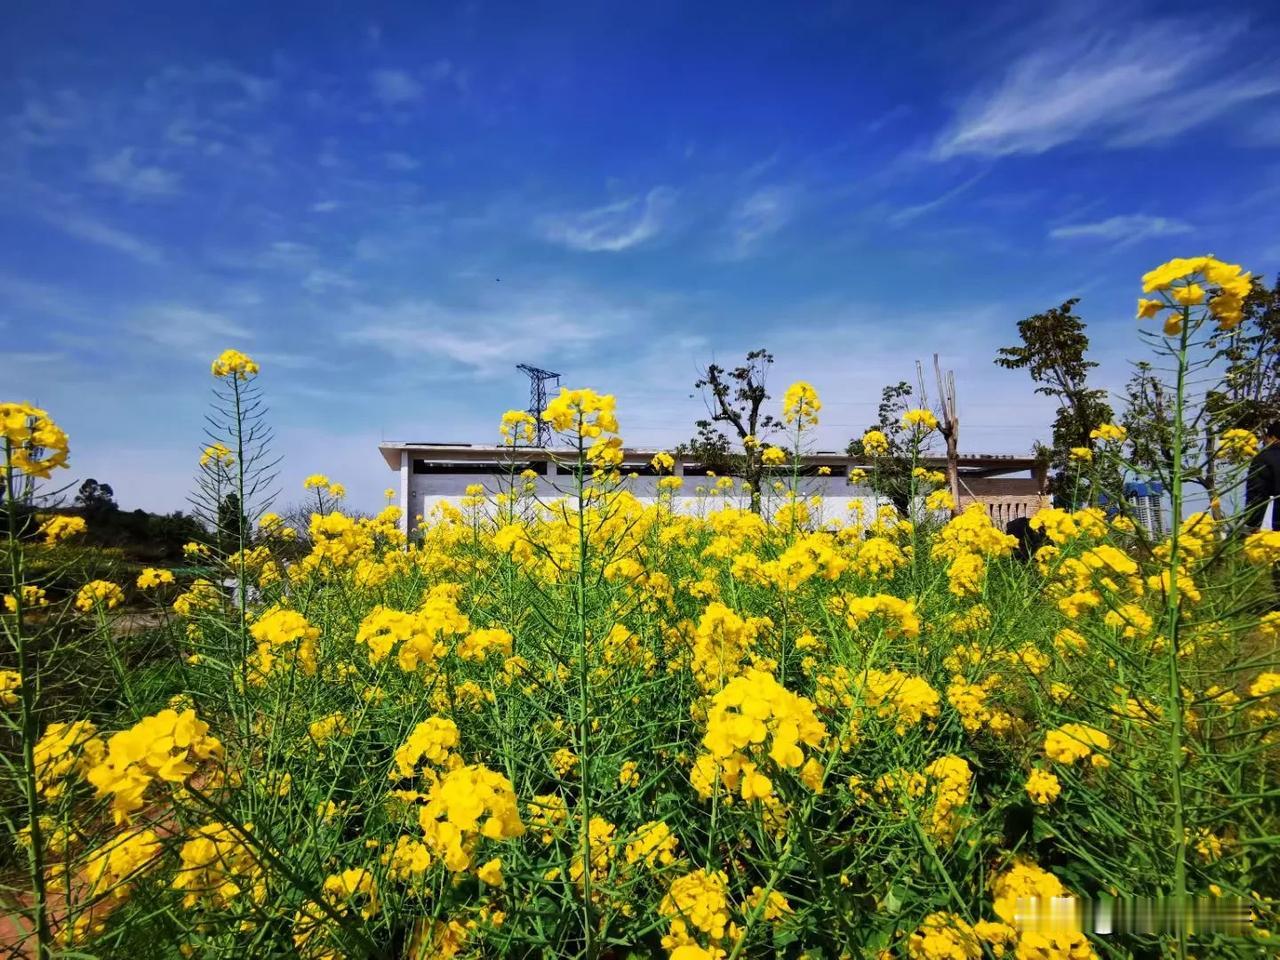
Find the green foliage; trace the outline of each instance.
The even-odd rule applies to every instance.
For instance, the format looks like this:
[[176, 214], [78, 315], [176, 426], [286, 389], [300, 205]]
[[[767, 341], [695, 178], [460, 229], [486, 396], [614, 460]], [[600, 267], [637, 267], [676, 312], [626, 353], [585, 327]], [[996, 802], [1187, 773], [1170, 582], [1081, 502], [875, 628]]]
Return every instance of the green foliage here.
[[1280, 421], [1280, 275], [1271, 288], [1260, 278], [1254, 278], [1250, 293], [1244, 298], [1242, 323], [1234, 330], [1220, 337], [1224, 369], [1221, 383], [1209, 393], [1208, 402], [1215, 429], [1240, 428], [1256, 432], [1266, 425]]
[[[1272, 289], [1256, 277], [1244, 301], [1242, 322], [1230, 331], [1217, 331], [1189, 345], [1188, 369], [1193, 383], [1184, 393], [1181, 425], [1185, 434], [1195, 441], [1182, 445], [1183, 455], [1179, 467], [1186, 482], [1199, 486], [1212, 501], [1223, 492], [1218, 465], [1218, 438], [1229, 429], [1243, 429], [1253, 433], [1280, 418], [1280, 278]], [[1123, 420], [1131, 438], [1131, 464], [1145, 475], [1166, 481], [1174, 467], [1175, 388], [1162, 373], [1147, 362], [1139, 362], [1126, 387], [1126, 408]]]
[[215, 541], [218, 548], [224, 555], [233, 554], [241, 548], [243, 532], [252, 530], [244, 511], [241, 507], [238, 495], [234, 492], [228, 492], [223, 498], [218, 508]]
[[1053, 308], [1020, 321], [1017, 328], [1022, 344], [999, 349], [995, 364], [1008, 369], [1026, 369], [1036, 385], [1035, 392], [1056, 398], [1059, 403], [1053, 426], [1050, 464], [1054, 470], [1050, 483], [1056, 502], [1068, 505], [1091, 502], [1094, 497], [1087, 471], [1081, 469], [1069, 456], [1072, 448], [1092, 448], [1091, 432], [1101, 424], [1112, 421], [1113, 412], [1106, 400], [1106, 391], [1088, 386], [1088, 373], [1098, 365], [1086, 358], [1089, 345], [1085, 324], [1074, 310], [1080, 299], [1072, 298]]
[[[875, 429], [884, 434], [889, 444], [888, 453], [875, 459], [875, 469], [868, 475], [871, 487], [878, 495], [886, 497], [902, 515], [908, 515], [913, 486], [912, 472], [913, 462], [912, 432], [902, 425], [902, 415], [911, 408], [912, 386], [904, 380], [892, 385], [886, 385], [882, 390], [876, 421], [869, 429]], [[862, 439], [858, 437], [850, 440], [846, 452], [853, 457], [866, 457]]]
[[99, 483], [96, 479], [89, 478], [82, 483], [75, 498], [75, 505], [83, 515], [89, 516], [114, 511], [119, 508], [114, 499], [114, 490], [109, 484]]

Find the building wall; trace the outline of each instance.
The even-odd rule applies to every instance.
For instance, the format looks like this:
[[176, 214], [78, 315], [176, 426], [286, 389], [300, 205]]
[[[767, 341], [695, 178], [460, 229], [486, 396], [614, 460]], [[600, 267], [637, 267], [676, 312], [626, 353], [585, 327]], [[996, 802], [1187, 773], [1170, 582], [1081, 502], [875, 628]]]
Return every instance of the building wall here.
[[[416, 474], [410, 473], [408, 477], [409, 499], [415, 499], [422, 496], [462, 498], [468, 486], [479, 483], [492, 494], [510, 485], [506, 474], [490, 473], [448, 473]], [[872, 496], [871, 490], [864, 485], [858, 486], [850, 485], [844, 477], [800, 477], [799, 490], [806, 496], [818, 495], [827, 498]], [[534, 481], [538, 495], [546, 500], [573, 493], [573, 478], [569, 473], [553, 476], [540, 476]], [[626, 488], [642, 500], [656, 497], [658, 476], [640, 476], [625, 480]], [[697, 487], [714, 487], [715, 479], [694, 475], [685, 475], [683, 492], [691, 496], [695, 495]], [[518, 483], [527, 482], [517, 478]]]
[[[470, 447], [448, 452], [444, 461], [430, 457], [423, 463], [463, 465], [454, 473], [451, 466], [442, 472], [414, 473], [414, 450], [383, 452], [393, 469], [398, 461], [403, 503], [407, 507], [403, 525], [407, 533], [418, 525], [418, 516], [428, 516], [435, 505], [444, 502], [459, 506], [468, 487], [479, 484], [491, 496], [509, 486], [508, 470], [494, 468], [493, 455]], [[983, 502], [994, 522], [1002, 527], [1016, 517], [1031, 516], [1049, 501], [1041, 492], [1043, 477], [978, 477], [961, 475], [961, 510], [973, 502]], [[844, 522], [855, 508], [865, 517], [873, 516], [879, 501], [867, 487], [849, 485], [838, 457], [832, 457], [833, 476], [801, 476], [800, 489], [803, 495], [822, 497], [821, 517], [824, 522]], [[728, 506], [747, 507], [747, 498], [739, 489], [727, 496], [703, 492], [714, 488], [716, 480], [695, 472], [683, 476], [684, 486], [673, 502], [679, 512], [699, 515]], [[537, 497], [545, 503], [573, 494], [573, 474], [552, 461], [539, 468], [545, 471], [533, 480]], [[626, 486], [642, 503], [656, 502], [658, 476], [643, 475], [627, 477]], [[647, 469], [647, 459], [624, 464], [622, 471]], [[677, 460], [675, 473], [684, 474], [684, 465]], [[773, 491], [766, 490], [766, 497], [775, 503]]]
[[[428, 516], [433, 507], [443, 501], [458, 507], [471, 485], [480, 484], [490, 496], [508, 488], [510, 480], [503, 474], [414, 474], [410, 471], [407, 484], [408, 530], [416, 528], [418, 516]], [[875, 511], [876, 497], [866, 486], [851, 486], [843, 477], [805, 477], [800, 480], [799, 488], [803, 495], [822, 497], [822, 517], [827, 521], [844, 520], [857, 504], [866, 517]], [[684, 488], [672, 501], [677, 512], [699, 515], [728, 506], [747, 507], [747, 497], [739, 492], [729, 495], [697, 494], [697, 487], [713, 487], [715, 480], [691, 475], [684, 478]], [[539, 477], [533, 481], [537, 498], [547, 502], [573, 494], [573, 479], [568, 473], [552, 477]], [[657, 501], [657, 477], [641, 476], [625, 480], [625, 487], [643, 503], [652, 503]], [[777, 494], [767, 493], [766, 502], [777, 499]]]
[[962, 510], [974, 502], [982, 503], [987, 509], [988, 514], [996, 525], [1002, 529], [1009, 521], [1019, 517], [1030, 517], [1041, 509], [1050, 505], [1049, 497], [1033, 493], [1032, 495], [1018, 494], [1009, 495], [989, 494], [975, 497], [962, 495], [958, 506]]

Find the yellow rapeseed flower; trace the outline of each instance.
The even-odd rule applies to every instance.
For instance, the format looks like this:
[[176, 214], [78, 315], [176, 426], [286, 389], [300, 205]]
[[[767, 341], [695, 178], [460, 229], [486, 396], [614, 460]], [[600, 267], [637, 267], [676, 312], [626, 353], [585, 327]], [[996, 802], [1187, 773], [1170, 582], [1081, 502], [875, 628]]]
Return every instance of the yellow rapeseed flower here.
[[1061, 783], [1053, 773], [1037, 767], [1033, 769], [1029, 775], [1025, 785], [1026, 794], [1038, 805], [1049, 805], [1057, 798], [1061, 791]]
[[0, 402], [0, 440], [7, 441], [10, 463], [16, 472], [47, 480], [54, 469], [68, 467], [68, 437], [44, 410], [25, 403], [15, 402]]
[[[911, 430], [918, 430], [923, 433], [928, 433], [938, 427], [938, 420], [931, 410], [918, 408], [906, 411], [902, 417], [902, 427]], [[864, 434], [864, 447], [866, 438]]]
[[214, 376], [220, 379], [230, 377], [243, 381], [259, 373], [259, 365], [248, 356], [234, 349], [229, 349], [222, 352], [211, 364], [211, 371]]
[[863, 450], [867, 456], [876, 457], [886, 455], [889, 451], [889, 442], [887, 436], [881, 431], [873, 429], [866, 431], [862, 437]]
[[45, 543], [51, 545], [87, 531], [87, 523], [83, 517], [75, 516], [59, 515], [50, 518], [43, 523], [38, 531], [45, 539]]
[[139, 589], [150, 589], [175, 582], [175, 577], [170, 570], [159, 568], [145, 568], [138, 576], [136, 584]]
[[75, 601], [76, 608], [85, 612], [101, 609], [111, 610], [124, 601], [124, 594], [119, 586], [109, 581], [95, 580], [83, 585], [77, 594]]
[[818, 422], [818, 412], [822, 406], [817, 393], [811, 384], [805, 381], [797, 381], [789, 386], [784, 396], [782, 417], [785, 423], [793, 424], [802, 429], [816, 426]]
[[1127, 431], [1125, 427], [1111, 423], [1101, 425], [1090, 432], [1090, 438], [1104, 442], [1108, 442], [1123, 443], [1127, 438]]

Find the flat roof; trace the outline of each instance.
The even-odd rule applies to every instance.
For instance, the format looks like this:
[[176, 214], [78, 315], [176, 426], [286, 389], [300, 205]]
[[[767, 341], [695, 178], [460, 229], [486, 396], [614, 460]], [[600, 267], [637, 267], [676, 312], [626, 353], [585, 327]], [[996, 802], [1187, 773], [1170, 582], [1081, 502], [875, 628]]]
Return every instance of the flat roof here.
[[[457, 443], [384, 441], [378, 446], [389, 468], [399, 471], [402, 452], [408, 451], [413, 458], [462, 463], [502, 459], [513, 456], [526, 460], [547, 460], [570, 453], [569, 448], [551, 448]], [[1041, 463], [1036, 458], [1009, 454], [975, 453], [958, 455], [958, 466], [967, 473], [978, 473], [989, 476], [1035, 469]], [[852, 467], [866, 464], [848, 455], [833, 451], [818, 451], [802, 455], [801, 462], [807, 465]], [[623, 447], [624, 462], [646, 462], [663, 448]], [[921, 458], [921, 465], [934, 469], [946, 466], [946, 457], [929, 456]], [[671, 451], [667, 451], [678, 460], [685, 459]]]

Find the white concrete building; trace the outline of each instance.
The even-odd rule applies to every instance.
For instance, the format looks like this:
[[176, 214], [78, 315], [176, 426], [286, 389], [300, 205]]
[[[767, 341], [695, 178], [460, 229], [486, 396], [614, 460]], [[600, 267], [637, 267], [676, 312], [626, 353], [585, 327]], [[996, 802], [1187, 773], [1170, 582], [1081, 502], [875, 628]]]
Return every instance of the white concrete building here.
[[[518, 472], [529, 468], [537, 474], [536, 495], [547, 502], [572, 491], [572, 470], [556, 462], [567, 459], [567, 451], [540, 448], [428, 443], [383, 442], [379, 449], [389, 468], [399, 474], [399, 502], [405, 509], [401, 527], [409, 534], [416, 528], [418, 516], [427, 516], [437, 502], [459, 503], [469, 485], [478, 484], [495, 493], [513, 468]], [[961, 455], [959, 462], [962, 507], [974, 500], [985, 503], [997, 523], [1032, 514], [1045, 502], [1045, 469], [1030, 458], [999, 455]], [[875, 497], [870, 488], [850, 485], [846, 480], [852, 468], [868, 466], [840, 452], [820, 451], [802, 457], [803, 493], [823, 496], [825, 513], [828, 518], [845, 517], [853, 501], [861, 501], [865, 513], [874, 509]], [[706, 511], [739, 498], [709, 497], [696, 489], [713, 485], [702, 465], [677, 457], [673, 474], [685, 477], [685, 485], [675, 500], [676, 509], [689, 512]], [[658, 474], [649, 463], [657, 450], [626, 448], [622, 468], [623, 475], [635, 474], [627, 488], [643, 502], [656, 499]], [[942, 469], [946, 464], [939, 458], [926, 458], [922, 464], [931, 469]], [[819, 473], [825, 466], [831, 475]]]

